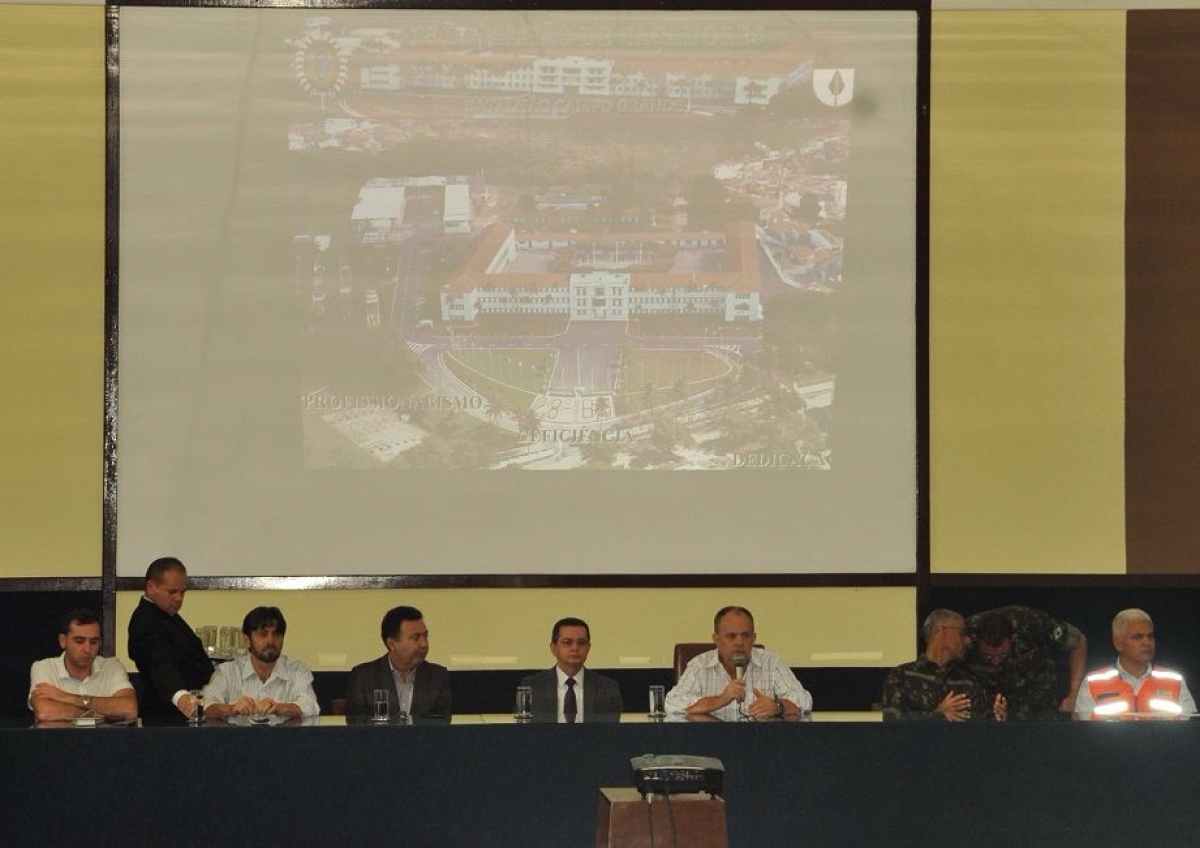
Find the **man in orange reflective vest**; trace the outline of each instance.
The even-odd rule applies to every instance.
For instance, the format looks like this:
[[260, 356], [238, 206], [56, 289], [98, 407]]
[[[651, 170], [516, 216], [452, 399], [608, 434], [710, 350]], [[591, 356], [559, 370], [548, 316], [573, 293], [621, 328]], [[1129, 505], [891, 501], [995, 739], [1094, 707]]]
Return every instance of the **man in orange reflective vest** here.
[[1196, 704], [1181, 674], [1152, 665], [1156, 643], [1153, 623], [1149, 615], [1140, 609], [1126, 609], [1115, 615], [1112, 624], [1113, 640], [1118, 656], [1115, 665], [1088, 674], [1081, 685], [1076, 700], [1076, 710], [1079, 715], [1093, 718], [1172, 717], [1196, 713]]

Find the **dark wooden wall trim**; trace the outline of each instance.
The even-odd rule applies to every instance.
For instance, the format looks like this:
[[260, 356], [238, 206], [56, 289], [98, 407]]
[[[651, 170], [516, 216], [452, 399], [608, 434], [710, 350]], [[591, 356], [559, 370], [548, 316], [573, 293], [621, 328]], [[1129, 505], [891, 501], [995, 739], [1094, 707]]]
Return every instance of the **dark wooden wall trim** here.
[[1200, 288], [1196, 278], [1200, 263], [1200, 242], [1194, 229], [1200, 214], [1200, 157], [1196, 157], [1196, 139], [1200, 137], [1200, 90], [1193, 72], [1200, 60], [1200, 9], [1127, 13], [1125, 278], [1126, 282], [1125, 382], [1126, 412], [1126, 515], [1127, 567], [1131, 574], [1200, 572], [1200, 451], [1197, 446], [1200, 427], [1200, 359], [1195, 337], [1200, 321]]

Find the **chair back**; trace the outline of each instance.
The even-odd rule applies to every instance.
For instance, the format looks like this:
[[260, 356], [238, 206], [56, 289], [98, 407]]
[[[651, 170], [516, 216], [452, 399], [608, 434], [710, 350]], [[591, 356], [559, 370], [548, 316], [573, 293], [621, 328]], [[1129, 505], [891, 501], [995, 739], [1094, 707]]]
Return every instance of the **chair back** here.
[[714, 648], [714, 643], [710, 642], [692, 642], [676, 643], [674, 647], [673, 662], [674, 677], [676, 684], [689, 662], [698, 655]]

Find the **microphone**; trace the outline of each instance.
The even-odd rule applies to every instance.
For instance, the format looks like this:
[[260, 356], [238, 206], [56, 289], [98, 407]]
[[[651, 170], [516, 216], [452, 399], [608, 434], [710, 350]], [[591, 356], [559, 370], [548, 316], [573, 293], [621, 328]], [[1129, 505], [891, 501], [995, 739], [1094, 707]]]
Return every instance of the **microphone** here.
[[736, 652], [731, 655], [731, 660], [735, 670], [736, 681], [742, 681], [744, 677], [745, 668], [747, 664], [747, 657], [745, 653], [741, 652]]

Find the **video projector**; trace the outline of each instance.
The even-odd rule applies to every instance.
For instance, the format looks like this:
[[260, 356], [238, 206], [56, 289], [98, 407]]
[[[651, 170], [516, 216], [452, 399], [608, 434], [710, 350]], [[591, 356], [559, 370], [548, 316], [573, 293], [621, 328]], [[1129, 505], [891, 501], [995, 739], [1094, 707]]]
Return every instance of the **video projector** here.
[[642, 796], [706, 792], [712, 795], [721, 795], [724, 769], [720, 760], [714, 758], [688, 755], [661, 755], [647, 754], [642, 756], [631, 758], [635, 787]]

